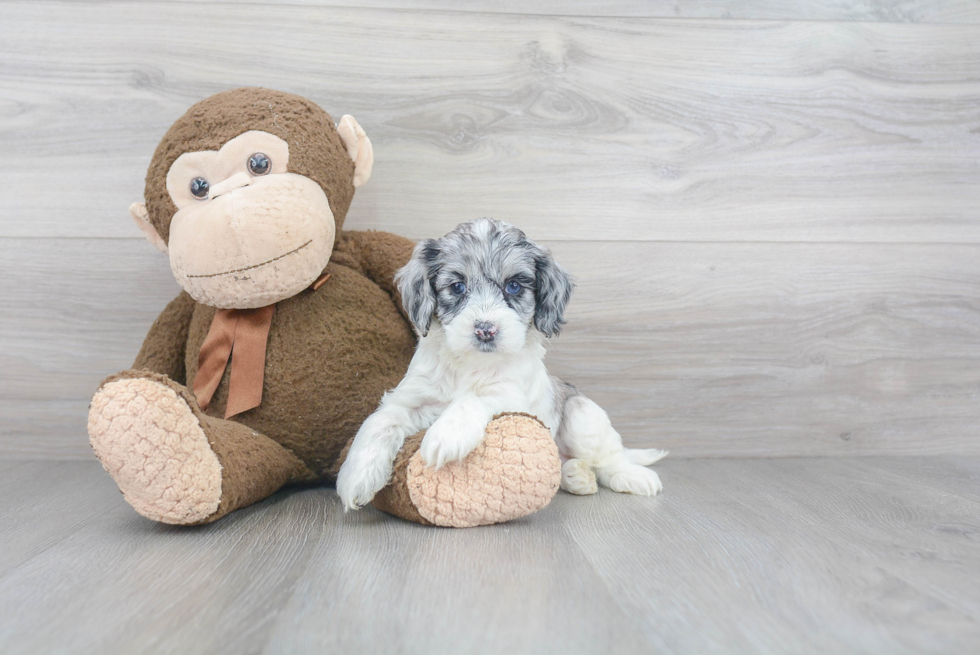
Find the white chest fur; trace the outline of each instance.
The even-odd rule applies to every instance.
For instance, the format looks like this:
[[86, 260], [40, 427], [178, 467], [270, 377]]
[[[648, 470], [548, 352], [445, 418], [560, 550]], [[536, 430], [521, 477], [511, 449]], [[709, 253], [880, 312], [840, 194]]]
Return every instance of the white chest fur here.
[[522, 412], [534, 415], [555, 433], [558, 425], [552, 381], [544, 364], [546, 350], [543, 338], [530, 338], [522, 351], [514, 354], [472, 352], [462, 355], [453, 352], [446, 344], [443, 331], [437, 327], [421, 340], [406, 377], [418, 393], [430, 397], [435, 415], [439, 414], [452, 402], [467, 396], [475, 396], [485, 401], [500, 412]]

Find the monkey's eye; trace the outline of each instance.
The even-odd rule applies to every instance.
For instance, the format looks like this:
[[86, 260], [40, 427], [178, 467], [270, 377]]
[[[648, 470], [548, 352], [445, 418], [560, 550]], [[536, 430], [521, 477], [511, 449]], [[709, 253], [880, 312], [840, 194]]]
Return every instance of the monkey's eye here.
[[271, 169], [271, 161], [267, 155], [261, 152], [252, 154], [248, 161], [248, 169], [251, 174], [255, 176], [260, 176], [269, 173]]
[[463, 295], [466, 291], [466, 285], [462, 282], [456, 282], [450, 286], [451, 292], [456, 295]]
[[520, 292], [522, 288], [521, 284], [514, 280], [512, 280], [507, 283], [505, 287], [505, 291], [507, 294], [514, 295]]
[[196, 177], [190, 181], [190, 191], [193, 196], [199, 200], [203, 200], [208, 198], [210, 184], [204, 177]]

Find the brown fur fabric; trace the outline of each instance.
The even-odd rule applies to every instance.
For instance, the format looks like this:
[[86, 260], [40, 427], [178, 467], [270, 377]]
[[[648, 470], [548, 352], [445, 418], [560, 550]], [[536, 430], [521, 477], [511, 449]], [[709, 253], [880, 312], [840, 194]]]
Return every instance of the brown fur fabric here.
[[289, 172], [305, 176], [319, 183], [326, 194], [336, 221], [336, 231], [339, 239], [343, 223], [354, 194], [353, 179], [354, 166], [329, 114], [312, 102], [297, 95], [256, 87], [248, 87], [219, 93], [197, 103], [173, 124], [157, 147], [147, 173], [144, 198], [151, 222], [165, 242], [169, 242], [170, 222], [177, 210], [166, 190], [166, 176], [174, 161], [182, 154], [193, 151], [217, 150], [227, 141], [247, 131], [260, 130], [279, 136], [289, 144]]
[[[393, 298], [356, 268], [385, 278], [385, 286], [391, 286], [388, 268], [408, 261], [413, 242], [390, 234], [367, 232], [344, 238], [338, 246], [338, 257], [352, 267], [331, 262], [325, 270], [331, 277], [318, 291], [307, 290], [277, 304], [268, 339], [262, 405], [236, 416], [234, 420], [268, 436], [292, 452], [321, 477], [332, 480], [329, 472], [345, 444], [353, 437], [362, 422], [376, 407], [383, 393], [399, 383], [413, 354], [415, 339], [409, 325], [397, 309]], [[133, 367], [169, 375], [186, 386], [196, 375], [200, 350], [217, 309], [196, 303], [183, 293], [167, 307], [151, 328]], [[363, 248], [378, 237], [393, 260], [377, 271], [355, 251], [346, 251], [345, 244], [356, 241]], [[231, 367], [227, 368], [206, 413], [212, 417], [222, 417], [227, 403]]]
[[185, 292], [181, 292], [179, 296], [169, 303], [153, 324], [134, 363], [134, 368], [154, 371], [168, 376], [173, 380], [183, 384], [187, 384], [185, 360], [185, 349], [191, 320], [197, 303]]
[[331, 262], [351, 268], [365, 275], [371, 270], [371, 276], [382, 289], [397, 300], [398, 307], [404, 316], [408, 318], [401, 304], [401, 300], [393, 280], [395, 274], [411, 257], [415, 243], [402, 237], [383, 232], [371, 231], [346, 231], [338, 236], [337, 244], [331, 258]]
[[[308, 290], [277, 304], [268, 338], [262, 405], [234, 418], [271, 437], [298, 456], [319, 475], [325, 476], [349, 439], [353, 437], [363, 420], [376, 408], [384, 391], [397, 385], [406, 370], [414, 349], [414, 335], [396, 308], [392, 298], [370, 280], [354, 270], [331, 262], [324, 271], [332, 277], [317, 291]], [[195, 379], [199, 354], [216, 309], [198, 304], [190, 321], [185, 363], [188, 381]], [[208, 416], [224, 416], [232, 367], [227, 368], [207, 410]]]

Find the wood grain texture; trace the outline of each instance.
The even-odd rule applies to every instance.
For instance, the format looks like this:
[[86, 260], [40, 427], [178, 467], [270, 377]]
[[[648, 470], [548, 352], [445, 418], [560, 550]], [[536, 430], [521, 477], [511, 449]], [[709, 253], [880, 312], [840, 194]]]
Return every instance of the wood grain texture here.
[[[373, 511], [342, 518], [343, 529], [333, 529], [297, 586], [266, 646], [266, 652], [286, 655], [299, 652], [416, 653], [624, 653], [655, 653], [630, 616], [617, 607], [617, 593], [596, 576], [568, 532], [574, 528], [551, 511], [487, 530], [427, 530]], [[357, 627], [365, 616], [370, 617], [371, 630]]]
[[719, 456], [967, 453], [980, 454], [980, 419], [977, 415], [980, 378], [980, 264], [973, 246], [884, 246], [805, 244], [555, 244], [554, 251], [581, 279], [569, 313], [569, 330], [553, 342], [552, 371], [577, 385], [607, 409], [629, 444], [666, 447], [679, 456]]
[[[373, 138], [377, 158], [374, 179], [357, 194], [351, 225], [386, 229], [414, 237], [442, 234], [460, 221], [487, 214], [526, 226], [547, 239], [753, 241], [977, 242], [980, 238], [980, 81], [980, 40], [973, 25], [599, 18], [247, 4], [222, 11], [220, 20], [204, 20], [199, 9], [185, 3], [5, 3], [0, 33], [0, 134], [7, 158], [18, 165], [5, 173], [1, 236], [133, 236], [125, 208], [142, 194], [142, 178], [154, 147], [171, 122], [194, 102], [214, 92], [240, 85], [266, 85], [306, 95], [333, 113], [353, 113]], [[900, 3], [894, 11], [915, 13], [921, 3]]]
[[[639, 503], [612, 508], [598, 496], [573, 534], [599, 575], [623, 591], [619, 602], [626, 612], [638, 617], [660, 650], [672, 653], [808, 653], [812, 652], [887, 653], [955, 652], [977, 641], [975, 578], [978, 552], [970, 536], [977, 527], [978, 506], [973, 500], [943, 498], [928, 486], [929, 474], [913, 474], [898, 480], [882, 479], [864, 459], [785, 459], [777, 460], [692, 460], [661, 466], [666, 491], [663, 506]], [[664, 630], [665, 625], [684, 624], [685, 631]], [[643, 571], [646, 585], [635, 585], [637, 571]], [[868, 625], [892, 624], [886, 630], [870, 631]]]
[[440, 235], [460, 221], [489, 214], [518, 224], [554, 249], [580, 281], [565, 334], [554, 344], [550, 366], [606, 407], [629, 444], [669, 447], [676, 457], [980, 453], [980, 275], [980, 44], [970, 2], [773, 3], [766, 0], [676, 5], [682, 20], [663, 18], [666, 3], [592, 2], [450, 6], [441, 0], [392, 1], [375, 8], [249, 3], [222, 6], [221, 20], [204, 20], [201, 4], [161, 2], [8, 2], [0, 26], [0, 140], [10, 165], [0, 181], [0, 452], [7, 456], [89, 458], [84, 419], [90, 395], [102, 377], [128, 366], [154, 316], [177, 291], [165, 260], [138, 239], [125, 208], [140, 196], [146, 164], [163, 131], [194, 101], [231, 86], [261, 84], [305, 94], [335, 113], [352, 112], [370, 132], [378, 159], [373, 180], [358, 192], [347, 227], [384, 229], [415, 237]]
[[[209, 526], [181, 530], [137, 518], [96, 463], [22, 464], [3, 470], [2, 491], [24, 488], [20, 497], [0, 499], [4, 542], [22, 545], [23, 558], [0, 573], [0, 651], [14, 653], [293, 653], [571, 653], [928, 653], [969, 652], [980, 638], [980, 552], [976, 547], [980, 502], [969, 498], [973, 484], [938, 492], [935, 481], [953, 485], [949, 467], [980, 466], [978, 458], [870, 458], [666, 460], [657, 467], [665, 483], [665, 494], [652, 500], [602, 492], [589, 498], [560, 493], [545, 511], [508, 524], [463, 530], [427, 528], [393, 519], [370, 508], [345, 516], [334, 491], [322, 488], [286, 491]], [[86, 520], [66, 524], [71, 508], [97, 507]], [[915, 461], [923, 467], [896, 476], [885, 471]], [[40, 508], [26, 521], [29, 506]]]
[[[583, 243], [545, 242], [578, 280], [562, 335], [553, 341], [548, 366], [604, 406], [629, 445], [666, 447], [679, 457], [980, 453], [980, 245]], [[0, 378], [0, 449], [6, 456], [90, 458], [85, 431], [87, 402], [103, 377], [129, 366], [156, 314], [179, 292], [164, 258], [143, 241], [100, 239], [0, 239], [0, 277], [13, 281], [0, 289], [0, 344], [5, 375]]]
[[980, 503], [980, 462], [975, 458], [966, 457], [937, 460], [929, 458], [923, 460], [918, 458], [892, 458], [873, 460], [871, 463], [896, 479], [918, 475], [928, 478], [927, 484], [944, 493], [958, 495]]
[[[329, 5], [405, 9], [419, 9], [531, 14], [652, 18], [717, 18], [751, 20], [804, 20], [961, 23], [980, 23], [980, 7], [966, 0], [907, 0], [896, 2], [877, 0], [816, 0], [805, 2], [781, 2], [777, 0], [715, 0], [695, 2], [678, 2], [674, 0], [549, 0], [530, 2], [515, 0], [482, 1], [461, 3], [454, 0], [366, 0], [358, 2], [327, 0]], [[274, 0], [289, 4], [324, 4], [323, 0]], [[246, 0], [257, 3], [263, 0]]]
[[[59, 545], [47, 548], [0, 579], [0, 651], [9, 652], [131, 653], [136, 652], [173, 653], [256, 652], [264, 634], [268, 631], [312, 553], [330, 514], [335, 524], [339, 512], [321, 499], [302, 494], [282, 495], [263, 503], [260, 510], [237, 513], [210, 529], [177, 529], [145, 520], [127, 506], [110, 478], [95, 464], [86, 467], [86, 474], [101, 483], [101, 493], [78, 492], [87, 502], [104, 510], [104, 519], [83, 524]], [[26, 536], [38, 528], [33, 522], [24, 521], [11, 527]]]
[[[237, 4], [266, 4], [387, 9], [406, 11], [441, 11], [602, 17], [732, 19], [741, 20], [811, 20], [971, 24], [980, 23], [980, 6], [969, 0], [810, 0], [806, 2], [788, 2], [777, 0], [700, 0], [696, 2], [679, 2], [675, 0], [536, 0], [532, 2], [523, 0], [382, 0], [237, 0]], [[208, 5], [211, 0], [184, 0]]]
[[118, 503], [105, 503], [107, 499], [115, 500], [111, 494], [117, 488], [107, 474], [100, 475], [100, 467], [93, 462], [81, 465], [77, 462], [50, 461], [38, 462], [24, 461], [11, 468], [9, 460], [0, 470], [0, 543], [4, 544], [0, 552], [0, 577], [50, 548], [72, 537], [87, 524], [97, 520]]

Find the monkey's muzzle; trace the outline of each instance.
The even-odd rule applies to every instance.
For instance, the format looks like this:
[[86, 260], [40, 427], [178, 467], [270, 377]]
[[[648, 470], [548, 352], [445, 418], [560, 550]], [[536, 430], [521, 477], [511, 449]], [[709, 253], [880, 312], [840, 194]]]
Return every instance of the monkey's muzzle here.
[[320, 186], [308, 178], [290, 173], [276, 174], [255, 178], [240, 172], [213, 186], [206, 201], [181, 209], [174, 215], [170, 235], [171, 267], [179, 283], [198, 302], [215, 307], [243, 309], [266, 306], [292, 296], [309, 286], [322, 272], [331, 255], [335, 236], [335, 224], [328, 200]]

